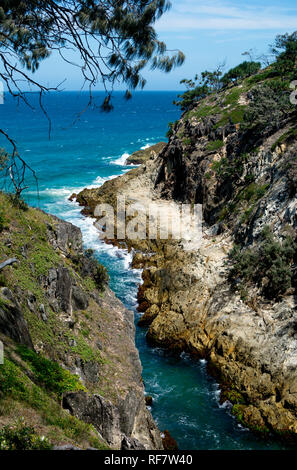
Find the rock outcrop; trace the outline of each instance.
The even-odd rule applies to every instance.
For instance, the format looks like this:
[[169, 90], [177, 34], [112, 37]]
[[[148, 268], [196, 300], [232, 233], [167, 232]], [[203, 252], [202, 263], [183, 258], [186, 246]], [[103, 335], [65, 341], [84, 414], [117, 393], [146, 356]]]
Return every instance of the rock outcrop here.
[[163, 142], [159, 142], [159, 143], [135, 152], [128, 157], [126, 161], [127, 166], [128, 165], [140, 165], [145, 163], [149, 160], [154, 158], [163, 150], [167, 143]]
[[11, 290], [6, 287], [2, 287], [0, 291], [0, 295], [3, 301], [0, 307], [0, 331], [5, 335], [20, 344], [33, 348], [33, 344], [31, 338], [26, 321], [25, 321], [20, 307]]

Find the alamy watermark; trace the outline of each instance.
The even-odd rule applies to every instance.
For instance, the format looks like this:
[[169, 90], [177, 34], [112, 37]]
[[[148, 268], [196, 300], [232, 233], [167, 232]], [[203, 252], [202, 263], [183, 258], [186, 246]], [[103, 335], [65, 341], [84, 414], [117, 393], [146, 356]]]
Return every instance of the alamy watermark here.
[[176, 240], [182, 243], [185, 250], [193, 250], [201, 247], [202, 237], [202, 206], [199, 204], [178, 204], [168, 201], [145, 204], [137, 202], [130, 204], [126, 204], [126, 200], [124, 196], [118, 196], [116, 208], [108, 204], [99, 204], [95, 209], [94, 214], [97, 219], [96, 225], [99, 230], [101, 239], [118, 240]]
[[0, 105], [3, 104], [4, 104], [4, 87], [3, 82], [0, 81]]
[[0, 339], [0, 365], [3, 365], [4, 363], [4, 347], [2, 342]]
[[293, 90], [291, 94], [290, 95], [290, 100], [291, 104], [296, 105], [297, 105], [297, 80], [295, 80], [290, 83], [290, 89], [292, 89]]

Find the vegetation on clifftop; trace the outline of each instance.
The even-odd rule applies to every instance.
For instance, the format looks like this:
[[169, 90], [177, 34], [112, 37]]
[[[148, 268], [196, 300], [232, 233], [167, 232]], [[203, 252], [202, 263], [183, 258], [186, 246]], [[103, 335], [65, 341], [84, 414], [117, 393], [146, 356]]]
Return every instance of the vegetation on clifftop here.
[[[289, 83], [296, 78], [295, 74], [297, 50], [297, 32], [290, 34], [278, 35], [275, 40], [274, 44], [270, 48], [276, 59], [266, 69], [261, 71], [261, 62], [252, 60], [243, 62], [223, 75], [222, 71], [223, 65], [218, 66], [214, 72], [206, 71], [202, 72], [201, 76], [196, 75], [193, 80], [183, 79], [180, 83], [185, 85], [188, 89], [185, 93], [178, 95], [179, 100], [174, 102], [183, 111], [188, 111], [196, 104], [205, 98], [210, 95], [216, 94], [235, 85], [240, 85], [244, 80], [247, 85], [255, 85], [263, 80], [270, 79], [270, 87], [276, 93], [281, 90], [289, 92]], [[224, 104], [232, 104], [234, 95], [234, 100], [236, 100], [235, 95], [239, 93], [239, 89], [230, 93]], [[286, 103], [284, 99], [280, 104]], [[286, 93], [283, 94], [285, 99]]]
[[286, 291], [292, 287], [293, 275], [293, 261], [297, 246], [291, 237], [287, 236], [282, 243], [276, 240], [268, 226], [262, 231], [260, 243], [256, 246], [248, 248], [242, 249], [238, 246], [235, 246], [229, 255], [232, 266], [229, 272], [229, 280], [240, 292], [244, 298], [249, 286], [255, 285], [260, 288], [263, 295], [269, 299], [279, 299]]

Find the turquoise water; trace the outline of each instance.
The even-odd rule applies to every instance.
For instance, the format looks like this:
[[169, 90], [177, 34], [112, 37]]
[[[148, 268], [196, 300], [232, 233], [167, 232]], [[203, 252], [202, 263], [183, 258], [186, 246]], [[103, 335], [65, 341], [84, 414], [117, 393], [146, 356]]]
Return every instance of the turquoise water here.
[[[105, 181], [128, 170], [123, 164], [126, 154], [165, 139], [168, 122], [179, 118], [178, 110], [171, 104], [176, 95], [172, 92], [156, 92], [136, 93], [132, 101], [125, 102], [120, 94], [115, 94], [115, 111], [109, 114], [103, 114], [97, 109], [89, 109], [77, 119], [78, 113], [85, 108], [87, 100], [86, 93], [53, 93], [46, 101], [47, 110], [52, 119], [52, 138], [48, 141], [48, 124], [37, 105], [37, 95], [29, 95], [29, 101], [37, 107], [32, 110], [22, 104], [18, 106], [8, 96], [0, 110], [0, 127], [5, 129], [17, 142], [23, 156], [38, 173], [40, 196], [38, 200], [33, 180], [25, 196], [28, 202], [73, 223], [82, 229], [85, 247], [95, 249], [99, 260], [108, 268], [111, 279], [111, 287], [127, 307], [136, 311], [136, 297], [138, 285], [141, 280], [141, 272], [129, 269], [131, 259], [129, 254], [100, 243], [92, 220], [82, 217], [79, 206], [68, 201], [70, 195], [85, 187], [100, 186]], [[141, 357], [146, 392], [154, 398], [152, 413], [161, 430], [168, 429], [177, 441], [180, 449], [279, 449], [281, 445], [259, 439], [239, 425], [230, 414], [228, 407], [219, 405], [219, 389], [214, 380], [207, 375], [205, 361], [195, 362], [185, 355], [175, 357], [157, 348], [151, 348], [146, 343], [145, 330], [137, 328], [136, 341]], [[102, 94], [98, 93], [96, 98], [99, 105], [102, 100]], [[0, 140], [0, 146], [6, 145], [5, 140]]]

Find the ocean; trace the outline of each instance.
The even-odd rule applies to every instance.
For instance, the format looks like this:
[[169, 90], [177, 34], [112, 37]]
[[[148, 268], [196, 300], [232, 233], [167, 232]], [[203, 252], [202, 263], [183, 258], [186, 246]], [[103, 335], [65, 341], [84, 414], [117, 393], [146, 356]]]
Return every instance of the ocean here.
[[[91, 219], [83, 217], [77, 204], [68, 200], [71, 194], [85, 187], [98, 187], [108, 180], [129, 170], [124, 164], [127, 154], [165, 140], [169, 122], [179, 118], [180, 112], [172, 103], [178, 93], [172, 92], [137, 92], [131, 101], [126, 101], [120, 92], [114, 94], [114, 111], [107, 114], [101, 112], [99, 107], [104, 95], [100, 92], [94, 93], [96, 106], [83, 111], [88, 101], [88, 95], [83, 92], [61, 92], [48, 95], [44, 104], [51, 119], [51, 135], [49, 140], [49, 124], [38, 105], [38, 95], [33, 93], [26, 95], [33, 109], [22, 103], [18, 103], [6, 94], [4, 104], [0, 106], [0, 125], [17, 143], [20, 153], [37, 173], [39, 186], [39, 198], [34, 181], [28, 174], [29, 189], [25, 193], [25, 199], [29, 204], [40, 208], [72, 223], [81, 228], [85, 247], [94, 249], [99, 260], [109, 271], [111, 288], [128, 308], [134, 310], [137, 322], [136, 301], [137, 288], [141, 280], [141, 272], [130, 268], [131, 258], [129, 254], [101, 242]], [[273, 441], [261, 439], [242, 427], [232, 416], [228, 405], [219, 403], [220, 390], [215, 381], [207, 374], [205, 361], [194, 361], [184, 353], [177, 357], [157, 348], [152, 348], [147, 345], [145, 337], [146, 331], [137, 327], [136, 341], [143, 367], [143, 377], [147, 394], [153, 397], [152, 413], [160, 429], [169, 430], [182, 450], [207, 449], [280, 449], [285, 447]], [[8, 145], [3, 138], [0, 142], [1, 148]]]

